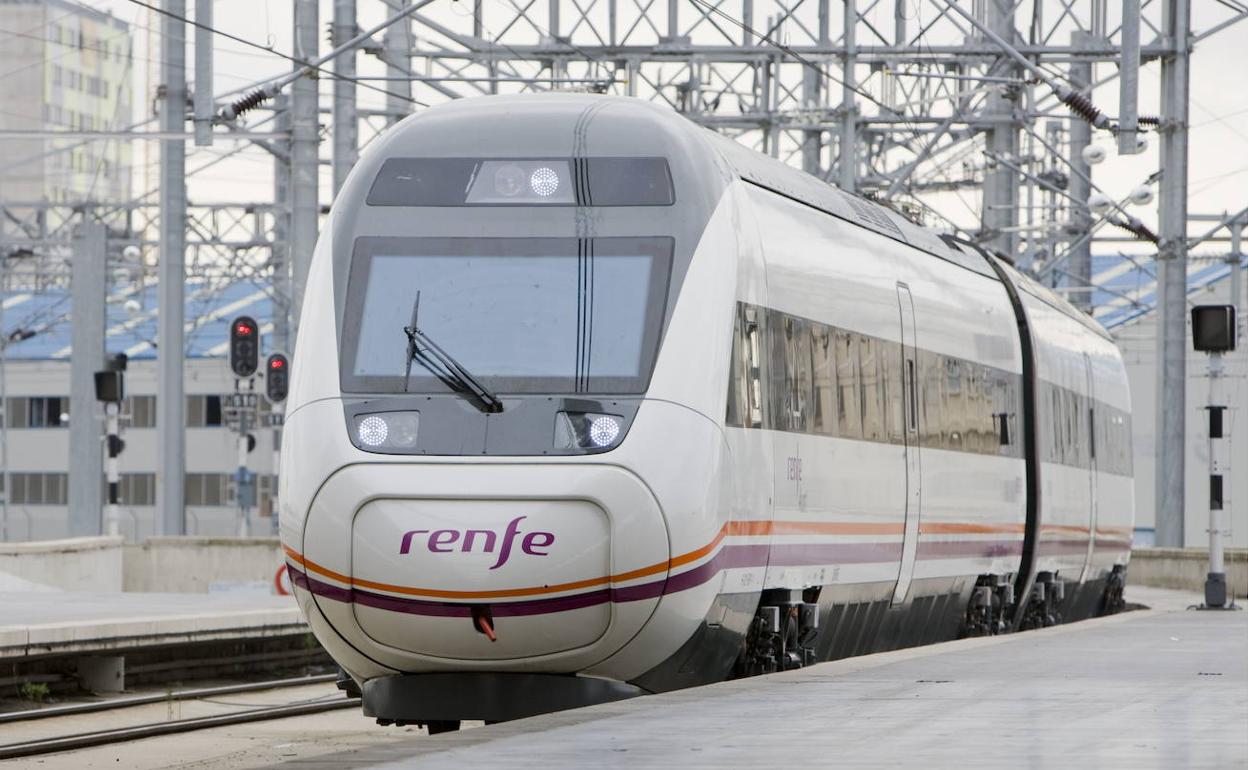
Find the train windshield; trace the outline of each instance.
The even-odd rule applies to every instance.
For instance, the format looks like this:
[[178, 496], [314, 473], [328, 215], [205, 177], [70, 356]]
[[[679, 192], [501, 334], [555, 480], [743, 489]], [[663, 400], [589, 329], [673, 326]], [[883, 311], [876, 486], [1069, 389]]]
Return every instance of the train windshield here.
[[[526, 239], [522, 238], [431, 238], [421, 239], [361, 238], [357, 242], [348, 285], [343, 341], [342, 389], [348, 392], [403, 392], [407, 349], [405, 326], [410, 323], [415, 293], [420, 292], [419, 327], [491, 389], [504, 393], [644, 393], [656, 353], [665, 308], [672, 249], [671, 238]], [[412, 370], [409, 392], [443, 392], [447, 387], [425, 370]]]

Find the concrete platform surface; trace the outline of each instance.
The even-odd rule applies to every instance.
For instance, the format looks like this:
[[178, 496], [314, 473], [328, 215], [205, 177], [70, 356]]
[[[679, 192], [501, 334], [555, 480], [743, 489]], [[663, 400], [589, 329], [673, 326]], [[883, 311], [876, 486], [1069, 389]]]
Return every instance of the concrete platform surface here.
[[252, 637], [300, 632], [307, 630], [292, 597], [242, 593], [232, 594], [179, 594], [59, 591], [55, 592], [0, 592], [0, 660], [36, 655], [83, 651], [99, 651], [144, 644], [163, 644], [190, 641], [202, 641], [244, 635]]
[[522, 768], [643, 767], [718, 768], [802, 767], [1045, 768], [1235, 768], [1248, 766], [1248, 611], [1204, 612], [1185, 610], [1198, 596], [1133, 587], [1128, 597], [1155, 607], [1101, 619], [1003, 637], [967, 640], [834, 662], [804, 669], [436, 736], [414, 737], [327, 755], [301, 757], [281, 767], [518, 767]]

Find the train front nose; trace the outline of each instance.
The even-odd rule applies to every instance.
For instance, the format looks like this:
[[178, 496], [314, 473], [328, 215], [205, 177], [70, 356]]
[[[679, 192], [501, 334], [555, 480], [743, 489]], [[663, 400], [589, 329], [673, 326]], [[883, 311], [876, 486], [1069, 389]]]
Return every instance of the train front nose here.
[[381, 662], [404, 671], [437, 670], [448, 667], [565, 671], [612, 653], [641, 628], [656, 604], [667, 572], [668, 544], [660, 509], [644, 484], [629, 471], [606, 465], [511, 463], [395, 463], [350, 465], [333, 476], [317, 496], [307, 522], [304, 554], [310, 585], [320, 607], [338, 632]]

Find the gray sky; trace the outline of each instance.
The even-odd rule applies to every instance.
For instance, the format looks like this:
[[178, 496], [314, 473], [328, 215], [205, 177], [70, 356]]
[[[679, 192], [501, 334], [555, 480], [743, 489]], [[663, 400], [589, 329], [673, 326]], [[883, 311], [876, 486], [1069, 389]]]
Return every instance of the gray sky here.
[[[1213, 213], [1248, 204], [1248, 92], [1244, 80], [1248, 72], [1248, 24], [1246, 20], [1203, 41], [1193, 55], [1191, 85], [1190, 205], [1192, 212]], [[271, 189], [271, 160], [262, 150], [252, 149], [191, 177], [190, 192], [194, 200], [238, 200], [240, 196], [267, 199]], [[284, 52], [291, 51], [291, 12], [289, 0], [216, 0], [215, 27]], [[154, 63], [159, 17], [127, 0], [93, 0], [92, 5], [110, 11], [133, 25], [136, 60], [136, 120], [149, 116], [152, 89], [158, 78]], [[289, 71], [289, 62], [219, 37], [215, 37], [216, 94], [222, 93]], [[1156, 169], [1158, 161], [1156, 136], [1149, 136], [1150, 148], [1142, 155], [1117, 157], [1110, 135], [1099, 133], [1093, 140], [1111, 149], [1110, 159], [1094, 170], [1094, 180], [1111, 194], [1122, 198]], [[1141, 114], [1158, 114], [1157, 63], [1149, 63], [1141, 72]], [[1229, 11], [1212, 0], [1194, 0], [1193, 27], [1197, 32], [1228, 16]], [[135, 164], [146, 164], [147, 182], [135, 181], [144, 190], [154, 185], [157, 150], [154, 142], [143, 142], [148, 150], [135, 146]], [[471, 10], [466, 0], [438, 0], [429, 10], [430, 16], [450, 20]], [[383, 19], [387, 10], [381, 0], [359, 0], [360, 25], [367, 26]], [[187, 164], [193, 170], [233, 147], [233, 143], [220, 143], [212, 148], [195, 150]], [[1117, 113], [1117, 81], [1095, 92], [1095, 102], [1111, 115]], [[486, 7], [497, 19], [510, 18], [508, 0], [486, 0]], [[361, 74], [381, 74], [381, 66], [372, 56], [358, 57]], [[1136, 209], [1135, 213], [1148, 224], [1156, 223], [1156, 205]], [[360, 89], [360, 105], [380, 106], [383, 97]], [[320, 30], [324, 31], [333, 11], [329, 0], [321, 0]], [[914, 7], [931, 18], [937, 5], [915, 3]], [[892, 5], [882, 2], [879, 21], [892, 24], [886, 12]], [[322, 106], [328, 106], [329, 81], [322, 81]], [[1113, 74], [1110, 65], [1099, 65], [1097, 78]], [[958, 206], [942, 204], [942, 210], [956, 217]], [[419, 89], [417, 98], [434, 99], [427, 90]], [[1117, 10], [1111, 7], [1111, 26]], [[328, 141], [321, 155], [328, 157]], [[326, 172], [323, 191], [329, 186]]]

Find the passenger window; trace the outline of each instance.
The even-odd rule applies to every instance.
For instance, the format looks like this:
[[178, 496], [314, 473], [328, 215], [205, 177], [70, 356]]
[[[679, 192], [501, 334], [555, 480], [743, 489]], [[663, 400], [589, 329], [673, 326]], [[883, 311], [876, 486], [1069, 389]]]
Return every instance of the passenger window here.
[[791, 363], [788, 359], [788, 348], [786, 336], [786, 319], [783, 313], [771, 309], [767, 313], [765, 336], [768, 342], [767, 365], [767, 379], [768, 425], [773, 429], [785, 431], [790, 429], [788, 402], [790, 393], [787, 383], [791, 377]]
[[789, 391], [790, 429], [798, 432], [809, 433], [813, 432], [813, 410], [812, 405], [813, 393], [811, 371], [812, 366], [810, 344], [809, 322], [804, 319], [790, 317], [786, 325], [787, 359], [792, 363], [787, 369], [789, 378], [787, 383]]
[[810, 331], [811, 336], [812, 378], [814, 395], [813, 412], [813, 429], [818, 434], [832, 436], [837, 435], [836, 378], [835, 358], [833, 335], [828, 327], [818, 324], [812, 324]]
[[728, 426], [741, 428], [745, 425], [749, 387], [748, 381], [749, 367], [744, 338], [744, 307], [738, 303], [733, 320], [733, 331], [728, 378], [727, 408], [725, 421]]
[[861, 413], [859, 404], [857, 352], [853, 334], [838, 329], [835, 333], [835, 342], [838, 397], [838, 434], [845, 438], [862, 438]]
[[882, 394], [882, 379], [880, 374], [876, 340], [863, 336], [859, 336], [859, 343], [861, 375], [860, 386], [863, 421], [863, 438], [870, 440], [884, 440], [884, 406]]
[[886, 428], [890, 442], [896, 444], [904, 444], [904, 394], [902, 350], [900, 343], [889, 341], [880, 341], [881, 370], [883, 379], [886, 414]]
[[757, 308], [748, 305], [744, 312], [744, 328], [746, 347], [747, 381], [748, 427], [762, 427], [764, 421], [763, 406], [764, 400], [762, 366], [762, 338]]

